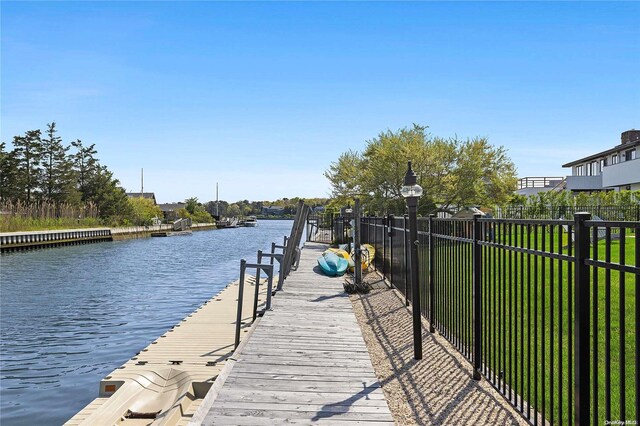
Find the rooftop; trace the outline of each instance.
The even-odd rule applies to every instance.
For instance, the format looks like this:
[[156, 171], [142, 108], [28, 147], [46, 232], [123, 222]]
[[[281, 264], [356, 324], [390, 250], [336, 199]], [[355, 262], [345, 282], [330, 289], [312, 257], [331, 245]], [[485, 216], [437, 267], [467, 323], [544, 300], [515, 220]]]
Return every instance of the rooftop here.
[[631, 129], [631, 130], [626, 131], [621, 134], [621, 143], [612, 148], [600, 152], [577, 160], [572, 161], [561, 166], [563, 167], [571, 167], [575, 165], [597, 159], [601, 157], [605, 156], [624, 150], [640, 146], [640, 130]]

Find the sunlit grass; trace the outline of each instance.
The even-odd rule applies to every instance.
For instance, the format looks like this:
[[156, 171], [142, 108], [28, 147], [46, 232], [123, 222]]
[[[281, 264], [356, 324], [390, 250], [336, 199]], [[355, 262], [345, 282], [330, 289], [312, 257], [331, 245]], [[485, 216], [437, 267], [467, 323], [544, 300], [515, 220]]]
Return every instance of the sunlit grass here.
[[[540, 413], [544, 410], [545, 418], [555, 424], [573, 424], [573, 368], [574, 286], [573, 281], [574, 267], [572, 262], [484, 246], [482, 283], [483, 301], [483, 339], [483, 362], [492, 370], [489, 377], [504, 375], [506, 385], [527, 401]], [[593, 391], [597, 389], [598, 423], [605, 424], [605, 293], [609, 293], [610, 345], [611, 420], [635, 419], [635, 329], [635, 298], [636, 294], [635, 275], [591, 267], [590, 345], [596, 333], [597, 344], [589, 364], [593, 371], [593, 355], [597, 354], [597, 388], [592, 377], [592, 409], [594, 404]], [[452, 258], [451, 245], [436, 250], [436, 267], [449, 264], [452, 271], [439, 277], [456, 282], [459, 290], [466, 291], [461, 307], [436, 297], [444, 306], [436, 308], [441, 317], [436, 319], [445, 327], [453, 328], [451, 311], [471, 316], [471, 245], [463, 242], [462, 254]], [[534, 248], [548, 252], [571, 254], [575, 251], [567, 232], [551, 234], [540, 230], [514, 227], [513, 232], [497, 234], [500, 241], [517, 247]], [[610, 247], [610, 263], [620, 263], [622, 253], [626, 265], [636, 265], [636, 238], [627, 230], [623, 251], [620, 240], [612, 239]], [[600, 240], [592, 250], [592, 257], [605, 261], [606, 241]], [[466, 329], [465, 336], [459, 336], [464, 345], [472, 345], [472, 335]], [[594, 284], [596, 288], [596, 330], [594, 330]], [[621, 324], [624, 324], [624, 347], [620, 350]], [[624, 395], [625, 413], [620, 412], [621, 395]], [[624, 373], [620, 372], [620, 360], [624, 359]], [[441, 282], [436, 290], [445, 288]], [[595, 247], [598, 255], [593, 257]]]

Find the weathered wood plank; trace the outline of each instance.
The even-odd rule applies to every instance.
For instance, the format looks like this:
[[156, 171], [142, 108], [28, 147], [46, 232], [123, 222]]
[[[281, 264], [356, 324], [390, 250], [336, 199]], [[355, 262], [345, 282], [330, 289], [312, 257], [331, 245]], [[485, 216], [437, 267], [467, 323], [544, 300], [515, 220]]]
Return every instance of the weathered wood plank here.
[[258, 425], [323, 423], [335, 425], [380, 424], [394, 424], [380, 385], [375, 376], [364, 340], [352, 310], [351, 303], [343, 291], [341, 278], [328, 278], [313, 271], [317, 257], [325, 248], [313, 243], [303, 250], [299, 268], [287, 278], [283, 291], [277, 293], [273, 301], [273, 309], [264, 315], [235, 363], [233, 368], [205, 417], [203, 425]]
[[241, 356], [242, 360], [247, 363], [271, 364], [286, 365], [297, 365], [302, 366], [309, 365], [314, 366], [320, 363], [325, 366], [329, 365], [338, 366], [362, 366], [367, 368], [371, 366], [370, 360], [364, 357], [356, 358], [336, 356], [323, 356], [307, 357], [295, 352], [291, 352], [287, 351], [281, 355], [271, 354], [256, 354]]
[[328, 382], [322, 379], [313, 380], [312, 377], [301, 380], [282, 380], [276, 379], [270, 380], [263, 377], [236, 377], [227, 380], [227, 382], [237, 388], [243, 388], [290, 391], [303, 392], [307, 391], [316, 392], [336, 391], [341, 392], [358, 392], [364, 387], [369, 387], [373, 388], [382, 386], [378, 383], [364, 381], [359, 383], [352, 380], [339, 382]]
[[[224, 426], [236, 426], [240, 425], [263, 426], [271, 426], [284, 424], [291, 425], [308, 425], [310, 421], [306, 419], [280, 418], [281, 419], [272, 418], [256, 417], [229, 414], [225, 415], [213, 415], [207, 418], [208, 424]], [[378, 421], [369, 419], [365, 421], [336, 419], [337, 418], [321, 418], [314, 422], [314, 424], [320, 424], [336, 426], [356, 426], [360, 425], [381, 426], [394, 425], [393, 421]]]
[[[374, 413], [378, 414], [386, 412], [386, 405], [373, 405], [369, 406], [365, 405], [352, 406], [346, 405], [336, 405], [310, 404], [291, 403], [287, 402], [285, 403], [279, 403], [277, 407], [279, 411], [306, 411], [314, 413], [322, 412], [331, 413], [343, 413], [347, 412], [352, 413]], [[221, 401], [219, 407], [224, 410], [230, 410], [234, 409], [241, 410], [269, 410], [273, 408], [273, 404], [257, 402]]]
[[264, 381], [266, 383], [276, 380], [289, 381], [294, 382], [298, 381], [303, 382], [311, 382], [322, 381], [326, 383], [351, 382], [352, 383], [366, 383], [366, 386], [370, 386], [372, 382], [377, 384], [377, 379], [371, 377], [370, 375], [366, 374], [362, 376], [333, 376], [323, 375], [289, 374], [257, 372], [242, 372], [238, 371], [234, 373], [234, 377], [243, 378], [253, 378]]
[[[345, 411], [323, 411], [285, 410], [263, 410], [241, 409], [233, 408], [227, 409], [221, 408], [216, 410], [216, 416], [220, 416], [224, 415], [231, 416], [246, 416], [252, 418], [262, 418], [271, 419], [273, 425], [283, 424], [288, 422], [289, 419], [305, 419], [308, 423], [311, 421], [316, 422], [322, 419], [333, 425], [335, 420], [351, 420], [371, 422], [378, 421], [383, 421], [390, 422], [393, 420], [390, 413], [357, 413]], [[246, 423], [236, 423], [239, 425], [252, 424], [251, 419]], [[205, 424], [220, 424], [218, 423], [208, 423], [209, 418], [205, 419]]]
[[356, 392], [300, 392], [290, 391], [256, 390], [248, 389], [230, 388], [220, 393], [216, 402], [229, 401], [229, 400], [263, 402], [271, 402], [276, 404], [284, 402], [292, 402], [312, 404], [322, 401], [324, 403], [328, 401], [333, 405], [354, 405], [360, 403], [364, 404], [369, 403], [375, 400], [381, 400], [386, 404], [381, 388], [377, 387], [368, 389], [364, 388]]
[[345, 367], [334, 367], [328, 368], [325, 366], [281, 366], [274, 364], [269, 365], [249, 364], [243, 364], [242, 366], [238, 365], [235, 366], [238, 372], [256, 372], [276, 374], [294, 374], [299, 373], [307, 375], [323, 376], [332, 375], [338, 375], [354, 377], [361, 377], [370, 374], [371, 367], [367, 368], [361, 367], [357, 368]]

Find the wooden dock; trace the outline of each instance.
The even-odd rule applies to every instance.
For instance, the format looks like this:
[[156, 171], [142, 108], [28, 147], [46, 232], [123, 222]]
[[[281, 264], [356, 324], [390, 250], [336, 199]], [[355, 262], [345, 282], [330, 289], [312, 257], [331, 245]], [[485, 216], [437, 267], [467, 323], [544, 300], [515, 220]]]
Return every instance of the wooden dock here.
[[[228, 286], [146, 347], [137, 355], [96, 384], [97, 398], [68, 421], [65, 425], [148, 425], [152, 424], [175, 425], [186, 425], [190, 420], [214, 382], [234, 352], [234, 342], [238, 292], [238, 281]], [[247, 276], [243, 298], [242, 338], [250, 334], [252, 327], [252, 309], [255, 290], [255, 277]], [[259, 304], [266, 300], [266, 285], [260, 285]]]
[[393, 424], [393, 420], [380, 385], [374, 373], [367, 348], [353, 312], [351, 302], [343, 290], [344, 277], [325, 277], [318, 270], [316, 259], [327, 246], [308, 242], [302, 251], [300, 265], [285, 281], [284, 290], [273, 299], [273, 311], [267, 312], [256, 327], [227, 377], [218, 380], [226, 379], [219, 390], [213, 388], [189, 424], [222, 425], [259, 425], [320, 423], [336, 425], [350, 425], [363, 424], [374, 425]]

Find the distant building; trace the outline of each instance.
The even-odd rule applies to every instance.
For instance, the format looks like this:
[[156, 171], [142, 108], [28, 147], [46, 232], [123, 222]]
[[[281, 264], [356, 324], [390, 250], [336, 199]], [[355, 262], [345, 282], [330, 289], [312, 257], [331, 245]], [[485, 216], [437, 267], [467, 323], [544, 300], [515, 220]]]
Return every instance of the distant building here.
[[621, 133], [621, 143], [607, 150], [567, 163], [561, 167], [571, 167], [571, 175], [564, 177], [526, 177], [518, 179], [518, 186], [515, 192], [522, 195], [531, 195], [541, 192], [556, 190], [582, 191], [623, 190], [640, 190], [640, 136], [640, 130], [633, 129]]
[[632, 129], [621, 134], [621, 143], [607, 150], [564, 164], [563, 167], [571, 167], [572, 174], [566, 178], [566, 189], [573, 191], [624, 190], [640, 190], [640, 158], [638, 151], [640, 144], [640, 130]]
[[158, 205], [157, 204], [154, 192], [149, 192], [145, 193], [127, 193], [128, 198], [142, 198], [149, 199], [153, 201], [154, 205]]
[[452, 218], [461, 219], [472, 219], [474, 215], [478, 214], [485, 217], [485, 213], [479, 209], [475, 207], [466, 207], [456, 212], [452, 217], [451, 215]]
[[264, 215], [273, 215], [277, 216], [284, 215], [285, 212], [285, 208], [281, 206], [271, 206], [267, 207], [262, 207], [261, 212]]
[[178, 210], [186, 207], [186, 203], [180, 202], [176, 203], [170, 203], [160, 204], [159, 206], [163, 213], [165, 220], [169, 221], [173, 221], [178, 219]]

